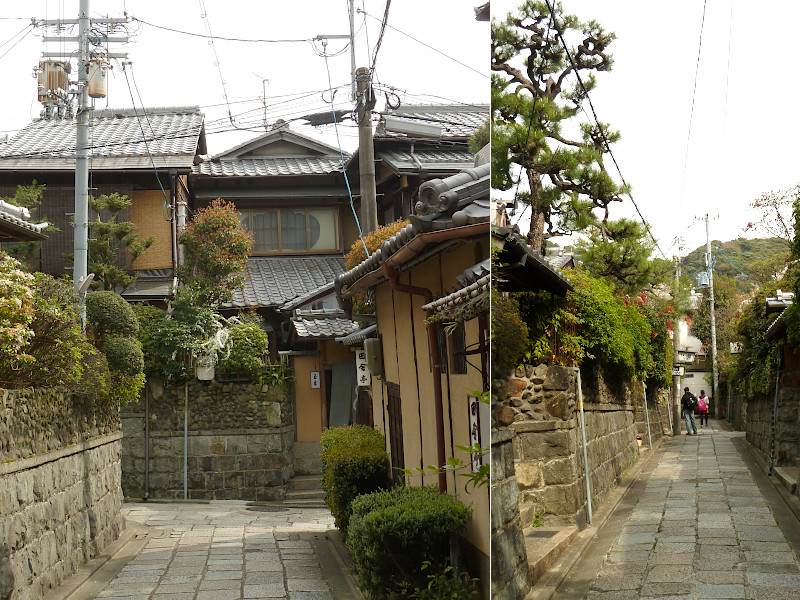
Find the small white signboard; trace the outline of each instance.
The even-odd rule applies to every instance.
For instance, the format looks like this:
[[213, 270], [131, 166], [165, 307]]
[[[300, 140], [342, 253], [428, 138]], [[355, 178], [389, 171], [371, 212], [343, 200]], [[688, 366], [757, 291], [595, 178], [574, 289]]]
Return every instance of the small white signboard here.
[[730, 353], [733, 354], [737, 354], [742, 353], [744, 348], [744, 344], [741, 342], [731, 342], [730, 345]]
[[321, 389], [321, 377], [319, 371], [312, 371], [310, 374], [310, 381], [312, 389]]
[[678, 376], [683, 377], [685, 373], [685, 367], [681, 366], [673, 366], [672, 373], [673, 376]]
[[359, 387], [371, 386], [371, 375], [370, 370], [367, 364], [367, 360], [366, 353], [363, 346], [356, 351], [356, 363], [357, 385]]

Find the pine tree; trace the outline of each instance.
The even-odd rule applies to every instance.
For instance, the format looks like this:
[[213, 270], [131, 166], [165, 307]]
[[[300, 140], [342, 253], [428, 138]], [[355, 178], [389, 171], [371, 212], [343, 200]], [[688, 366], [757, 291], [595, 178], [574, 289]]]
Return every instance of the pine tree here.
[[[554, 2], [552, 14], [546, 1], [527, 0], [515, 15], [492, 23], [492, 118], [493, 188], [507, 190], [516, 186], [516, 172], [522, 165], [531, 191], [521, 196], [522, 201], [529, 204], [532, 217], [528, 240], [540, 252], [547, 238], [595, 227], [604, 241], [610, 240], [608, 221], [610, 203], [619, 201], [628, 188], [617, 184], [607, 172], [603, 155], [620, 136], [607, 125], [580, 119], [586, 97], [596, 86], [595, 73], [610, 70], [613, 61], [607, 50], [616, 35], [606, 31], [595, 21], [581, 22], [576, 16], [564, 14], [561, 5]], [[568, 41], [580, 38], [580, 42], [566, 53], [561, 37]], [[580, 74], [583, 85], [578, 82], [576, 74]]]

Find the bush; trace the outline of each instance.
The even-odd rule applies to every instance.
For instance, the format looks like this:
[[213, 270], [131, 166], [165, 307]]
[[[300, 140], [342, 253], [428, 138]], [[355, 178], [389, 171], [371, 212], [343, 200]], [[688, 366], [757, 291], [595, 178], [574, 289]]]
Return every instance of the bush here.
[[359, 585], [369, 598], [382, 597], [392, 594], [410, 594], [416, 589], [427, 589], [431, 580], [422, 569], [424, 562], [433, 565], [445, 565], [449, 554], [450, 536], [461, 533], [471, 516], [472, 510], [448, 494], [440, 494], [434, 486], [420, 487], [398, 487], [361, 496], [353, 501], [348, 534], [346, 542], [353, 559]]
[[221, 352], [221, 357], [219, 363], [220, 370], [235, 375], [256, 377], [264, 368], [264, 358], [268, 351], [269, 338], [267, 333], [255, 323], [248, 322], [237, 324], [231, 327], [226, 345]]
[[491, 355], [493, 377], [504, 377], [522, 361], [528, 348], [528, 328], [521, 318], [517, 301], [496, 289], [491, 290], [491, 338], [492, 342]]
[[325, 501], [335, 519], [335, 524], [346, 538], [350, 517], [350, 504], [356, 496], [384, 488], [388, 485], [389, 459], [385, 449], [385, 438], [381, 433], [370, 427], [362, 425], [330, 428], [322, 433], [322, 450], [321, 454], [323, 483], [325, 491]]
[[109, 368], [114, 371], [118, 371], [126, 375], [135, 376], [143, 372], [144, 366], [144, 360], [142, 351], [139, 344], [136, 340], [129, 338], [117, 336], [111, 336], [105, 339], [103, 350], [107, 359]]
[[34, 279], [32, 275], [24, 271], [21, 264], [15, 259], [5, 254], [0, 251], [0, 372], [0, 379], [5, 379], [5, 372], [15, 369], [22, 363], [33, 360], [21, 350], [34, 335], [30, 325], [34, 315], [32, 286]]
[[97, 291], [87, 294], [86, 299], [86, 308], [87, 320], [98, 332], [114, 334], [124, 336], [135, 336], [138, 332], [138, 323], [132, 308], [120, 295], [110, 291]]

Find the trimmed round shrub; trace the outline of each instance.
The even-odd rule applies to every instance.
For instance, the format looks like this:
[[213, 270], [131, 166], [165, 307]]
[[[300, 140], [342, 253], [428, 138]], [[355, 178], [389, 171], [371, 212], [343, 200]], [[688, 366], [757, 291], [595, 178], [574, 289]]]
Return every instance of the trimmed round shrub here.
[[114, 371], [118, 371], [131, 376], [135, 376], [143, 372], [144, 366], [144, 360], [142, 351], [139, 343], [135, 340], [130, 338], [115, 336], [111, 336], [105, 339], [103, 350], [107, 360], [109, 368]]
[[130, 305], [119, 295], [111, 291], [97, 291], [89, 293], [86, 297], [86, 307], [87, 321], [98, 330], [108, 333], [125, 336], [135, 336], [138, 332], [138, 323], [135, 315]]
[[255, 376], [264, 369], [264, 358], [268, 351], [269, 339], [268, 334], [255, 323], [240, 323], [233, 326], [230, 330], [229, 337], [219, 362], [220, 370], [236, 375]]
[[[450, 536], [460, 534], [471, 517], [472, 509], [448, 494], [441, 494], [433, 486], [417, 487], [399, 487], [360, 496], [352, 501], [348, 534], [346, 542], [352, 556], [359, 585], [369, 598], [406, 595], [417, 589], [426, 588], [431, 573], [447, 564], [450, 546]], [[423, 563], [429, 563], [429, 570], [422, 570]]]
[[354, 425], [323, 430], [321, 443], [322, 447], [321, 455], [323, 482], [326, 503], [335, 519], [336, 526], [342, 533], [343, 537], [347, 536], [351, 502], [359, 495], [369, 493], [387, 487], [389, 480], [389, 458], [385, 449], [385, 437], [375, 429], [364, 425]]

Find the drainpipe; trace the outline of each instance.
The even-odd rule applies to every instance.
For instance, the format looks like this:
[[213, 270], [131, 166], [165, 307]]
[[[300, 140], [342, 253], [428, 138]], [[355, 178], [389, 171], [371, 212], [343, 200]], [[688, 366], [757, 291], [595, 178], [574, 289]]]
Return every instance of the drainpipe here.
[[149, 432], [150, 410], [150, 405], [149, 401], [150, 397], [150, 393], [149, 386], [145, 385], [144, 391], [145, 401], [145, 429], [144, 450], [145, 454], [144, 459], [144, 488], [143, 499], [145, 500], [149, 499], [149, 491], [150, 487], [149, 483], [150, 467], [149, 461], [150, 457], [150, 437]]
[[587, 444], [584, 414], [581, 375], [579, 367], [573, 367], [577, 377], [577, 391], [580, 423], [582, 439], [584, 466], [587, 500], [587, 511], [588, 521], [591, 526], [593, 521], [591, 487], [589, 473], [587, 450]]
[[[440, 363], [441, 356], [438, 337], [436, 332], [435, 323], [426, 325], [433, 377], [435, 420], [437, 436], [437, 462], [441, 468], [446, 464], [445, 453], [443, 408], [442, 402], [441, 367]], [[433, 295], [430, 289], [399, 283], [400, 274], [397, 270], [390, 267], [385, 263], [381, 263], [381, 267], [393, 290], [414, 295], [421, 295], [424, 299], [424, 305], [433, 301]], [[445, 493], [447, 489], [446, 473], [440, 468], [438, 479], [439, 493]], [[433, 316], [433, 311], [425, 311], [428, 317]]]

